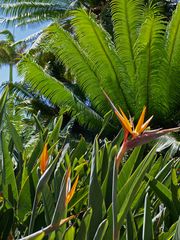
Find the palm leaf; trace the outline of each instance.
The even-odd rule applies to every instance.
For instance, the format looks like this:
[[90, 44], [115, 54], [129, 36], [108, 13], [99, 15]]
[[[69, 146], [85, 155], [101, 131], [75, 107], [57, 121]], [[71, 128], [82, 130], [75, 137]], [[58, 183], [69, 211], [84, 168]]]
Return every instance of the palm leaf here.
[[166, 116], [169, 109], [168, 100], [168, 85], [166, 81], [166, 73], [167, 65], [165, 47], [165, 39], [164, 35], [165, 29], [165, 24], [161, 16], [156, 16], [151, 13], [147, 18], [143, 24], [141, 28], [139, 36], [135, 45], [135, 57], [137, 68], [137, 75], [136, 88], [138, 108], [138, 113], [144, 105], [147, 106], [150, 115], [155, 114], [156, 117], [161, 116]]
[[37, 90], [47, 98], [51, 100], [53, 104], [61, 106], [65, 105], [71, 107], [72, 115], [77, 115], [77, 118], [80, 123], [92, 129], [97, 129], [101, 127], [102, 119], [96, 112], [91, 109], [84, 103], [71, 91], [60, 82], [43, 71], [43, 69], [32, 60], [28, 58], [24, 58], [18, 65], [18, 69], [20, 74], [24, 76], [25, 80], [26, 81], [30, 83], [33, 89]]
[[167, 34], [167, 46], [168, 60], [169, 66], [168, 70], [169, 82], [169, 88], [170, 104], [172, 108], [172, 113], [174, 114], [176, 113], [176, 109], [180, 108], [180, 100], [179, 102], [180, 96], [180, 3], [178, 3], [176, 9], [174, 13], [171, 21], [169, 24]]
[[83, 50], [73, 39], [71, 35], [57, 24], [53, 24], [55, 25], [50, 26], [46, 31], [48, 35], [48, 41], [46, 41], [45, 47], [47, 51], [51, 51], [61, 63], [61, 60], [65, 66], [70, 70], [72, 75], [76, 77], [76, 80], [79, 86], [86, 95], [90, 100], [93, 108], [96, 108], [98, 112], [102, 115], [106, 113], [107, 108], [109, 107], [107, 101], [106, 103], [105, 98], [102, 93], [100, 80], [96, 74], [91, 68]]
[[114, 37], [117, 50], [118, 54], [120, 55], [127, 67], [128, 72], [133, 82], [134, 76], [135, 78], [136, 67], [134, 59], [134, 50], [133, 48], [138, 35], [138, 28], [142, 20], [142, 5], [143, 1], [141, 0], [113, 0], [111, 3], [112, 18], [114, 27]]
[[90, 61], [91, 67], [96, 74], [100, 80], [103, 88], [111, 97], [116, 104], [120, 104], [122, 108], [132, 110], [132, 100], [130, 103], [129, 95], [132, 95], [131, 88], [128, 75], [122, 62], [115, 50], [115, 47], [108, 33], [103, 29], [101, 25], [95, 22], [92, 16], [88, 15], [84, 10], [80, 10], [76, 11], [73, 11], [73, 18], [72, 23], [80, 45], [85, 52], [87, 56]]
[[61, 1], [60, 2], [56, 1], [44, 1], [37, 1], [33, 0], [31, 1], [27, 1], [21, 0], [17, 2], [18, 1], [9, 0], [11, 1], [3, 0], [5, 1], [1, 1], [0, 9], [0, 13], [3, 15], [9, 16], [3, 19], [6, 24], [14, 23], [13, 24], [23, 25], [29, 23], [35, 23], [33, 22], [40, 23], [41, 21], [45, 21], [61, 17], [70, 7], [71, 1], [67, 0]]

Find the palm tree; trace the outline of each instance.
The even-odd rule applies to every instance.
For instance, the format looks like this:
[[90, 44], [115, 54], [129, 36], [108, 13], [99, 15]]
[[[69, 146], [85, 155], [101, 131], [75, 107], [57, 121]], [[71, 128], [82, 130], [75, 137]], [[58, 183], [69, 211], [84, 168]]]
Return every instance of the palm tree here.
[[[155, 121], [161, 121], [162, 126], [165, 119], [170, 122], [177, 112], [179, 108], [180, 86], [180, 65], [180, 31], [179, 27], [180, 21], [180, 3], [178, 4], [171, 21], [169, 23], [165, 22], [164, 17], [159, 14], [158, 8], [153, 6], [150, 8], [143, 7], [141, 0], [112, 0], [111, 4], [112, 18], [114, 29], [114, 42], [109, 34], [96, 21], [95, 16], [87, 14], [85, 10], [81, 10], [73, 11], [71, 23], [74, 31], [72, 34], [64, 30], [59, 24], [55, 24], [46, 29], [43, 34], [45, 41], [41, 45], [44, 51], [53, 53], [57, 60], [63, 63], [70, 72], [73, 78], [68, 86], [58, 81], [42, 69], [31, 56], [27, 56], [19, 63], [19, 72], [32, 87], [40, 92], [54, 103], [60, 106], [67, 105], [71, 107], [71, 114], [76, 115], [81, 124], [86, 124], [89, 128], [98, 129], [101, 125], [103, 120], [103, 116], [111, 109], [102, 91], [102, 89], [109, 95], [115, 105], [120, 105], [121, 108], [132, 115], [138, 115], [144, 105], [147, 106], [149, 115], [155, 114]], [[71, 87], [75, 85], [78, 86], [85, 98], [81, 100]], [[111, 123], [115, 124], [114, 118]]]
[[25, 48], [25, 42], [19, 41], [21, 42], [15, 42], [13, 34], [8, 30], [4, 30], [0, 32], [0, 36], [1, 35], [5, 36], [5, 39], [0, 41], [0, 66], [3, 65], [9, 65], [9, 83], [12, 83], [13, 81], [13, 65], [15, 65], [18, 61], [20, 58], [22, 53]]

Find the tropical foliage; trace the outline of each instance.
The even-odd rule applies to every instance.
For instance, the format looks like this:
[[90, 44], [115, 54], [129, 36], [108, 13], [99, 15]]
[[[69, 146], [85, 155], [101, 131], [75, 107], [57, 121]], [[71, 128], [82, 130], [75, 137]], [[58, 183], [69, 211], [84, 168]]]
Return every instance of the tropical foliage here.
[[[123, 145], [127, 135], [121, 136], [118, 141], [111, 142], [106, 139], [100, 145], [100, 139], [96, 137], [93, 144], [88, 144], [83, 137], [78, 142], [69, 142], [67, 128], [62, 127], [62, 116], [52, 125], [45, 129], [41, 123], [36, 118], [36, 135], [29, 135], [29, 141], [25, 142], [23, 135], [15, 126], [5, 110], [8, 99], [8, 88], [6, 88], [0, 100], [1, 118], [1, 170], [0, 187], [1, 191], [0, 200], [0, 231], [2, 239], [16, 238], [21, 239], [43, 239], [45, 235], [52, 239], [116, 239], [119, 234], [121, 239], [162, 239], [178, 239], [178, 233], [179, 223], [178, 219], [180, 211], [179, 207], [178, 170], [180, 166], [180, 158], [171, 155], [169, 150], [164, 154], [157, 154], [157, 144], [147, 153], [146, 148], [139, 146], [129, 152], [121, 162], [121, 168], [115, 177], [114, 172], [118, 156], [118, 148]], [[137, 129], [139, 136], [134, 146], [144, 139], [158, 133], [179, 130], [179, 129], [159, 130], [144, 134]], [[145, 110], [143, 111], [136, 129], [143, 126]], [[131, 149], [135, 141], [129, 138], [127, 142]], [[5, 125], [7, 121], [9, 131], [5, 132]], [[123, 124], [128, 123], [123, 113]]]
[[[111, 0], [111, 8], [114, 33], [112, 37], [100, 24], [102, 20], [99, 14], [108, 2], [104, 1], [78, 1], [88, 8], [71, 11], [70, 25], [64, 24], [59, 20], [44, 30], [26, 54], [22, 54], [27, 46], [28, 39], [16, 43], [11, 32], [4, 30], [0, 34], [6, 37], [0, 44], [0, 64], [10, 64], [10, 80], [1, 87], [0, 102], [0, 239], [39, 240], [43, 239], [56, 240], [137, 240], [180, 240], [180, 197], [179, 180], [180, 159], [179, 155], [180, 143], [176, 134], [180, 131], [180, 127], [168, 128], [166, 123], [172, 125], [173, 121], [178, 122], [180, 76], [179, 71], [180, 41], [180, 4], [178, 4], [170, 23], [162, 16], [158, 7], [152, 4], [144, 6], [142, 0]], [[45, 13], [53, 19], [60, 16], [53, 7], [55, 1], [38, 1], [15, 1], [9, 10], [9, 14], [23, 12], [22, 21], [18, 17], [14, 20], [23, 23], [29, 15], [29, 21], [44, 20]], [[26, 82], [12, 82], [12, 65], [19, 61], [18, 68]], [[4, 9], [13, 1], [7, 0], [3, 4]], [[84, 127], [85, 133], [77, 124], [77, 120]], [[151, 130], [150, 126], [156, 125], [157, 129]], [[58, 1], [57, 8], [63, 3]], [[118, 135], [114, 136], [120, 128]], [[70, 10], [68, 4], [66, 10]]]
[[[42, 38], [41, 47], [46, 52], [53, 53], [56, 59], [64, 64], [72, 76], [64, 82], [60, 82], [51, 76], [34, 61], [34, 56], [28, 56], [23, 59], [19, 65], [19, 72], [32, 87], [48, 98], [55, 104], [60, 106], [67, 105], [71, 108], [72, 114], [78, 114], [78, 119], [81, 124], [85, 124], [92, 129], [98, 129], [102, 124], [103, 116], [111, 109], [102, 91], [103, 90], [108, 94], [115, 104], [120, 106], [124, 111], [136, 116], [139, 114], [143, 106], [146, 105], [148, 110], [149, 115], [155, 114], [156, 123], [160, 122], [162, 126], [165, 118], [169, 124], [173, 119], [177, 121], [177, 113], [179, 108], [180, 78], [179, 80], [180, 33], [179, 29], [180, 17], [180, 4], [178, 4], [171, 21], [167, 24], [155, 6], [143, 7], [142, 1], [138, 0], [134, 1], [120, 1], [112, 0], [111, 5], [112, 17], [114, 29], [114, 42], [111, 37], [95, 19], [93, 15], [87, 14], [85, 10], [80, 9], [72, 12], [72, 18], [71, 22], [73, 29], [73, 34], [65, 30], [58, 24], [53, 24], [44, 31]], [[74, 86], [79, 89], [80, 95], [74, 90]], [[115, 124], [114, 118], [110, 123]]]

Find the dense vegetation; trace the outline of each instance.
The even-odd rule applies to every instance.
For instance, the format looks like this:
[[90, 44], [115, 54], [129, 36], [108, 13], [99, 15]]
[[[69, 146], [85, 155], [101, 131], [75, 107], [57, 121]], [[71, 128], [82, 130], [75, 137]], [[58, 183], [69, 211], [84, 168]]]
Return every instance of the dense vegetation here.
[[[0, 64], [9, 64], [9, 81], [2, 85], [0, 103], [0, 239], [30, 239], [97, 240], [102, 239], [141, 240], [165, 240], [169, 239], [180, 240], [180, 191], [179, 187], [180, 151], [179, 133], [180, 65], [180, 2], [173, 13], [168, 1], [155, 1], [151, 2], [140, 0], [84, 1], [21, 1], [2, 0], [0, 10], [7, 17], [5, 22], [23, 25], [51, 19], [50, 25], [39, 33], [16, 43], [11, 31], [5, 30], [0, 33], [4, 38], [0, 43]], [[13, 82], [12, 66], [17, 63], [18, 71], [25, 81], [17, 83]]]

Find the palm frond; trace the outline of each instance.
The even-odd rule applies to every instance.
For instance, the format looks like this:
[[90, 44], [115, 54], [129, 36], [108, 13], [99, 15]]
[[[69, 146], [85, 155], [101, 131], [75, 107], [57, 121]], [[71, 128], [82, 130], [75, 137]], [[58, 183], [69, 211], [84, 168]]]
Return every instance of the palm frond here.
[[96, 74], [91, 68], [88, 61], [83, 49], [81, 49], [79, 45], [73, 39], [71, 35], [57, 24], [49, 27], [46, 31], [48, 35], [48, 41], [46, 41], [45, 46], [47, 50], [53, 53], [60, 62], [62, 61], [65, 66], [70, 70], [72, 75], [75, 76], [77, 82], [79, 86], [86, 95], [91, 101], [92, 107], [96, 108], [99, 113], [103, 115], [106, 111], [108, 107], [108, 103], [105, 103], [105, 98], [102, 93], [101, 86], [101, 81]]
[[135, 45], [135, 56], [137, 68], [137, 72], [136, 91], [137, 95], [138, 111], [145, 105], [148, 109], [150, 114], [155, 114], [157, 118], [160, 115], [164, 116], [168, 111], [168, 88], [166, 79], [166, 73], [167, 65], [165, 47], [165, 35], [164, 37], [165, 29], [165, 22], [163, 21], [161, 16], [156, 16], [151, 14], [145, 21], [141, 28], [139, 36]]
[[180, 108], [180, 100], [179, 102], [180, 96], [180, 3], [178, 3], [175, 11], [173, 15], [172, 19], [169, 24], [167, 32], [167, 46], [168, 60], [169, 66], [168, 70], [169, 82], [169, 87], [170, 103], [172, 107], [172, 111], [173, 115], [175, 113], [175, 109]]
[[13, 48], [5, 41], [0, 41], [0, 64], [10, 64], [8, 63], [14, 62], [15, 53]]
[[39, 66], [32, 60], [27, 58], [23, 59], [18, 65], [18, 67], [19, 73], [23, 76], [24, 76], [25, 81], [26, 81], [31, 84], [32, 88], [38, 91], [47, 98], [51, 100], [52, 103], [59, 106], [63, 106], [65, 105], [71, 107], [71, 114], [76, 116], [79, 122], [84, 125], [93, 130], [94, 129], [98, 130], [97, 129], [101, 127], [102, 119], [96, 112], [91, 109], [84, 103], [71, 91], [67, 88], [60, 82], [43, 71], [43, 69]]
[[138, 31], [140, 23], [141, 23], [143, 14], [142, 13], [142, 5], [143, 1], [141, 0], [113, 0], [112, 2], [111, 0], [111, 5], [112, 17], [114, 29], [114, 37], [117, 51], [126, 65], [127, 67], [128, 72], [133, 82], [134, 76], [135, 78], [136, 67], [134, 59], [134, 50], [133, 48], [138, 35]]
[[80, 45], [83, 50], [84, 50], [87, 57], [90, 62], [91, 67], [98, 77], [104, 90], [110, 95], [112, 100], [116, 103], [121, 105], [122, 108], [127, 109], [131, 112], [133, 103], [129, 101], [129, 97], [132, 93], [129, 78], [123, 63], [120, 58], [115, 51], [115, 47], [108, 33], [103, 29], [101, 25], [95, 22], [92, 16], [88, 15], [84, 10], [73, 11], [73, 15], [72, 24]]
[[71, 4], [70, 6], [71, 1], [65, 0], [67, 1], [36, 1], [32, 0], [34, 1], [1, 1], [0, 9], [0, 13], [6, 16], [3, 21], [7, 24], [11, 24], [10, 23], [23, 25], [26, 23], [27, 25], [27, 22], [32, 23], [34, 22], [39, 23], [39, 21], [46, 21], [52, 19], [58, 18], [59, 17], [63, 14], [70, 8], [71, 8]]
[[5, 29], [5, 30], [0, 31], [0, 35], [5, 35], [7, 41], [14, 42], [14, 36], [13, 35], [9, 30]]

